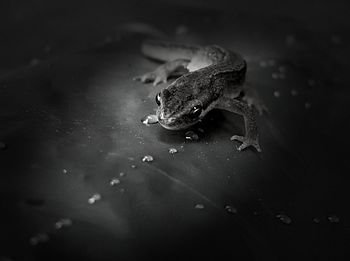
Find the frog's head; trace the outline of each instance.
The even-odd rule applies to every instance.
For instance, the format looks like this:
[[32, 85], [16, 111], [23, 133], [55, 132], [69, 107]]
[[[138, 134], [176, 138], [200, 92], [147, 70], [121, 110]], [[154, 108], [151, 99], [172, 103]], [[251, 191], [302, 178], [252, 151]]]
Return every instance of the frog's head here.
[[178, 130], [187, 128], [195, 124], [204, 117], [208, 110], [209, 111], [207, 99], [208, 95], [199, 87], [200, 82], [189, 81], [181, 77], [166, 88], [156, 95], [155, 99], [158, 106], [157, 113], [158, 120], [161, 126], [170, 130]]

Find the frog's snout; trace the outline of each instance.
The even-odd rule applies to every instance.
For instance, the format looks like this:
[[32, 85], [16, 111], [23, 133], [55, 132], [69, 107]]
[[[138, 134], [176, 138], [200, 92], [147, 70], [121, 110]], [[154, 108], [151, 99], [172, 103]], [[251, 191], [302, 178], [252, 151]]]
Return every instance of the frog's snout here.
[[168, 117], [170, 118], [164, 117], [164, 115], [162, 113], [158, 115], [158, 121], [163, 124], [165, 125], [169, 125], [173, 124], [176, 120], [176, 118], [174, 117]]
[[158, 113], [158, 121], [164, 128], [169, 129], [176, 129], [175, 125], [176, 123], [176, 118], [174, 117], [166, 117], [165, 118], [164, 113], [160, 113], [159, 115]]

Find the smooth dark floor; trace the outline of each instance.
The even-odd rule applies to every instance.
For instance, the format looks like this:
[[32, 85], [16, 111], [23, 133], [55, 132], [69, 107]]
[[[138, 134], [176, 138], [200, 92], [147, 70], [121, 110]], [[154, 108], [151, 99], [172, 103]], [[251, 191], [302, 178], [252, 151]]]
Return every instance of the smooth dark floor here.
[[[276, 2], [188, 1], [103, 1], [99, 3], [92, 1], [37, 1], [4, 2], [1, 12], [3, 35], [0, 45], [0, 125], [0, 226], [0, 260], [181, 260], [185, 259], [234, 260], [349, 260], [350, 234], [348, 145], [350, 86], [347, 75], [349, 51], [349, 23], [346, 18], [346, 1], [303, 2], [299, 1]], [[199, 141], [185, 140], [185, 131], [168, 131], [157, 125], [145, 126], [139, 121], [144, 115], [154, 113], [156, 93], [165, 85], [155, 87], [132, 81], [133, 77], [153, 69], [158, 65], [140, 55], [140, 45], [145, 38], [157, 38], [193, 44], [217, 44], [240, 53], [246, 58], [248, 65], [247, 82], [256, 88], [271, 113], [258, 118], [262, 153], [251, 150], [237, 151], [238, 143], [229, 140], [233, 134], [244, 134], [243, 118], [227, 112], [212, 111], [202, 123], [190, 129], [199, 133]], [[54, 224], [64, 217], [72, 223], [59, 229]], [[87, 201], [96, 193], [102, 197], [93, 204]], [[142, 162], [144, 155], [153, 155], [154, 162]], [[110, 181], [116, 177], [121, 183], [111, 186]], [[168, 148], [176, 148], [178, 153], [169, 155]], [[278, 216], [285, 215], [284, 223]]]

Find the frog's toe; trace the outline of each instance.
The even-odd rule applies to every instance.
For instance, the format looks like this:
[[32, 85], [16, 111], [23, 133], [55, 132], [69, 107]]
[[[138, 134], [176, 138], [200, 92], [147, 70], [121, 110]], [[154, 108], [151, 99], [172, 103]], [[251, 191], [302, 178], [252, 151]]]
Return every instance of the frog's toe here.
[[146, 73], [142, 75], [134, 77], [133, 80], [143, 82], [141, 83], [146, 83], [153, 82], [154, 87], [155, 86], [161, 83], [167, 83], [167, 77], [168, 77], [166, 73], [160, 70], [156, 70], [156, 71]]
[[253, 139], [243, 136], [235, 135], [231, 137], [231, 140], [236, 140], [243, 143], [238, 147], [239, 152], [245, 149], [250, 146], [252, 146], [259, 152], [261, 152], [262, 151], [260, 146], [259, 143], [258, 139]]
[[231, 138], [232, 141], [235, 140], [242, 142], [244, 141], [244, 137], [242, 136], [237, 135], [233, 135]]
[[151, 72], [138, 76], [134, 77], [133, 80], [142, 82], [143, 83], [151, 82], [155, 80], [156, 79], [156, 75], [152, 72]]
[[165, 76], [161, 75], [162, 76], [159, 75], [157, 76], [156, 77], [153, 83], [154, 87], [155, 86], [162, 83], [167, 83], [167, 77], [164, 75]]

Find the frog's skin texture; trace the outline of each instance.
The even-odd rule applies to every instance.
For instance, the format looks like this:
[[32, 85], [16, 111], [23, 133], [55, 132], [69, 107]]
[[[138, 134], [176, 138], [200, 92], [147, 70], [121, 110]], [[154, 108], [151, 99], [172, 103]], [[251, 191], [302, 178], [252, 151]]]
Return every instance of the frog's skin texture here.
[[[178, 75], [182, 75], [165, 88], [157, 95], [156, 100], [158, 104], [157, 115], [159, 123], [166, 129], [177, 130], [186, 128], [196, 123], [200, 120], [212, 109], [217, 108], [227, 110], [244, 116], [246, 135], [244, 136], [233, 135], [230, 140], [236, 140], [242, 143], [237, 150], [242, 150], [252, 145], [257, 151], [261, 151], [259, 143], [258, 131], [256, 121], [256, 115], [257, 109], [261, 114], [266, 108], [259, 100], [254, 91], [246, 91], [243, 85], [244, 83], [247, 66], [245, 61], [239, 54], [228, 51], [216, 45], [201, 47], [150, 41], [142, 44], [142, 53], [146, 56], [150, 58], [165, 62], [163, 65], [159, 66], [156, 70], [134, 78], [142, 82], [153, 82], [154, 86], [160, 83], [167, 83], [168, 76]], [[242, 99], [240, 93], [245, 93]]]

